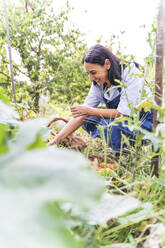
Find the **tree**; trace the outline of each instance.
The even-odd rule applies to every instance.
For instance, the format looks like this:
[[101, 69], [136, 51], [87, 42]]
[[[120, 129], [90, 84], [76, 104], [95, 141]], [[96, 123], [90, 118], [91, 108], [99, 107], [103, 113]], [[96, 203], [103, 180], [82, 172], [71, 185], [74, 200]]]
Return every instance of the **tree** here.
[[[33, 4], [32, 8], [29, 8], [28, 13], [24, 7], [25, 1], [19, 6], [13, 6], [13, 2], [9, 4], [9, 20], [11, 36], [11, 45], [18, 54], [20, 58], [20, 64], [18, 61], [14, 68], [19, 76], [21, 72], [27, 76], [27, 80], [20, 81], [20, 76], [17, 82], [17, 88], [21, 88], [22, 92], [26, 93], [26, 97], [29, 98], [28, 102], [32, 108], [33, 105], [35, 111], [39, 111], [39, 99], [41, 93], [49, 92], [51, 98], [57, 102], [62, 100], [63, 101], [72, 102], [74, 97], [79, 102], [79, 96], [85, 96], [88, 89], [84, 83], [87, 79], [81, 64], [81, 60], [82, 56], [87, 49], [86, 46], [80, 38], [81, 35], [79, 30], [72, 27], [67, 28], [68, 22], [68, 14], [71, 9], [67, 1], [66, 5], [66, 9], [57, 14], [52, 6], [52, 1], [48, 0], [44, 1], [36, 0]], [[5, 38], [5, 26], [3, 22], [0, 28], [1, 40], [4, 44]], [[20, 94], [21, 95], [17, 97], [20, 102], [25, 95]]]

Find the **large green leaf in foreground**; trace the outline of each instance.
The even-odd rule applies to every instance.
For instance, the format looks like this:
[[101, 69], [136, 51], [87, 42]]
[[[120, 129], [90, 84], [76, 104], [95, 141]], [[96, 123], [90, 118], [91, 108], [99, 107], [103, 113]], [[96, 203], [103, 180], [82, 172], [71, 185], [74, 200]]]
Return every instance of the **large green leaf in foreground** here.
[[[81, 210], [86, 210], [90, 208], [98, 201], [103, 191], [104, 185], [103, 180], [91, 170], [85, 157], [78, 153], [67, 150], [50, 147], [38, 150], [36, 140], [42, 126], [45, 126], [45, 120], [34, 120], [22, 123], [13, 140], [9, 142], [9, 151], [0, 157], [0, 195], [1, 193], [0, 202], [1, 207], [0, 212], [1, 221], [0, 224], [0, 247], [7, 248], [14, 247], [21, 248], [28, 247], [32, 248], [77, 247], [81, 247], [82, 243], [73, 236], [67, 227], [65, 219], [59, 212], [55, 202], [71, 202]], [[54, 202], [53, 216], [50, 215], [46, 207], [49, 202]], [[35, 149], [29, 151], [29, 146], [35, 143], [36, 145]]]
[[77, 247], [77, 241], [71, 237], [71, 235], [65, 227], [65, 222], [54, 209], [54, 218], [50, 219], [43, 207], [45, 203], [56, 201], [67, 201], [74, 202], [78, 208], [82, 209], [91, 207], [99, 197], [103, 189], [103, 181], [98, 177], [88, 168], [87, 161], [79, 154], [63, 150], [51, 149], [46, 149], [44, 150], [37, 150], [25, 152], [11, 161], [2, 168], [0, 173], [1, 179], [1, 184], [0, 188], [1, 196], [0, 201], [1, 209], [0, 213], [1, 217], [0, 227], [1, 231], [0, 240], [0, 246], [6, 248], [13, 246], [18, 248], [27, 247], [35, 248], [40, 247]]

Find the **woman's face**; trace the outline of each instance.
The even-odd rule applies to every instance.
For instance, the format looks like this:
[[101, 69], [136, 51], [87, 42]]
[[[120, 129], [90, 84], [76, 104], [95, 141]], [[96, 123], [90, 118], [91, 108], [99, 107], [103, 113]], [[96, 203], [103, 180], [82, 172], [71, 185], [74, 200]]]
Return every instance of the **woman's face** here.
[[87, 73], [88, 74], [91, 81], [95, 81], [98, 85], [102, 85], [106, 82], [108, 83], [109, 79], [108, 81], [108, 71], [110, 68], [110, 62], [107, 58], [105, 61], [105, 64], [102, 66], [98, 64], [94, 64], [86, 62], [84, 64], [85, 69]]

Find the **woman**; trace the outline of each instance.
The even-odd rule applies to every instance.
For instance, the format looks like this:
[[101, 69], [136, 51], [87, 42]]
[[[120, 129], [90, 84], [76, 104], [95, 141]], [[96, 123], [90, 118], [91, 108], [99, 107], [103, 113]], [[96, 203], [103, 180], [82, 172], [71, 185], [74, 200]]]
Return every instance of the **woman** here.
[[[71, 111], [74, 118], [69, 121], [68, 123], [50, 143], [51, 144], [58, 144], [66, 137], [76, 130], [81, 126], [89, 133], [91, 134], [93, 138], [104, 136], [109, 146], [117, 153], [119, 153], [121, 148], [121, 134], [128, 136], [131, 144], [133, 139], [134, 140], [136, 136], [135, 132], [133, 132], [125, 125], [120, 122], [114, 122], [115, 119], [122, 116], [130, 116], [131, 112], [131, 109], [142, 101], [142, 92], [145, 88], [145, 95], [150, 96], [151, 94], [150, 90], [145, 84], [145, 80], [140, 75], [137, 63], [128, 63], [124, 65], [119, 58], [114, 55], [110, 50], [101, 45], [97, 44], [89, 49], [89, 50], [84, 56], [82, 61], [92, 83], [89, 93], [83, 105], [72, 106]], [[152, 131], [153, 121], [153, 109], [149, 112], [145, 112], [142, 110], [140, 114], [141, 123], [141, 127], [149, 131]], [[106, 104], [106, 108], [97, 108], [100, 103]], [[125, 149], [126, 145], [124, 143], [122, 149]]]

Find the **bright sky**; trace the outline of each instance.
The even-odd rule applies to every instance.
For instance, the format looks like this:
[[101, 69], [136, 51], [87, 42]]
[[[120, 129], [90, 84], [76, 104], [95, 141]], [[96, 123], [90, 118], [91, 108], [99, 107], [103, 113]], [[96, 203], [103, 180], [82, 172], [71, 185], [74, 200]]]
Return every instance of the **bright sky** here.
[[[157, 15], [157, 9], [159, 0], [70, 0], [70, 4], [75, 8], [72, 12], [70, 16], [70, 21], [75, 24], [75, 26], [79, 27], [80, 31], [86, 33], [85, 39], [89, 47], [90, 46], [96, 44], [96, 40], [102, 36], [103, 40], [102, 44], [104, 45], [104, 40], [109, 40], [111, 35], [120, 35], [120, 41], [122, 41], [124, 47], [126, 47], [126, 54], [128, 53], [135, 54], [137, 61], [143, 64], [143, 58], [147, 56], [150, 52], [149, 46], [146, 40], [148, 31], [151, 31], [151, 27], [154, 19]], [[54, 0], [54, 5], [56, 9], [62, 8], [65, 4], [66, 0]], [[121, 31], [125, 31], [125, 33], [121, 35]]]

